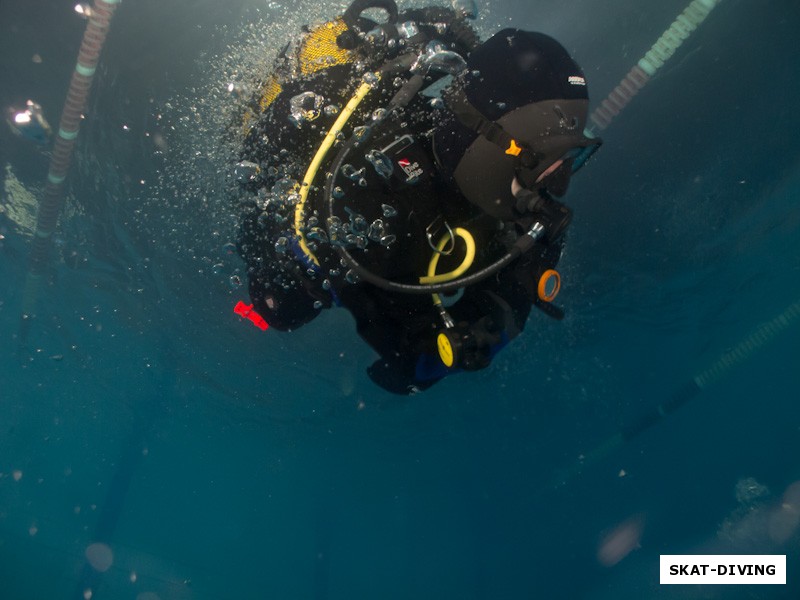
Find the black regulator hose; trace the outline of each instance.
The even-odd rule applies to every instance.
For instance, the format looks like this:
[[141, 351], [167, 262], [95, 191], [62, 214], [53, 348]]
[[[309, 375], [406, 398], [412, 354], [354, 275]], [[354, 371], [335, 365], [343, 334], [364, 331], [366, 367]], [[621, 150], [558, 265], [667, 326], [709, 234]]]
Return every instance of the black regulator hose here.
[[[425, 294], [444, 293], [475, 284], [497, 273], [530, 249], [544, 233], [545, 229], [541, 223], [535, 222], [528, 232], [518, 238], [508, 252], [494, 263], [472, 274], [443, 283], [433, 284], [406, 284], [388, 280], [363, 267], [349, 252], [344, 246], [332, 246], [347, 266], [355, 272], [360, 279], [386, 291], [409, 294]], [[350, 152], [359, 142], [365, 142], [364, 138], [358, 140], [352, 136], [338, 152], [331, 167], [332, 176], [327, 179], [324, 189], [324, 197], [327, 201], [328, 215], [334, 216], [334, 192], [336, 177]]]

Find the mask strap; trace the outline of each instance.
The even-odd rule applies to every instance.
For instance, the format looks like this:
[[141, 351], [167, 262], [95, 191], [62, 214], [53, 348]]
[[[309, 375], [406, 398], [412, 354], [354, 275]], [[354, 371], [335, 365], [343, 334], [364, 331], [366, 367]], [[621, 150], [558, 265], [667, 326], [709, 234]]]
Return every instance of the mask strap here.
[[452, 89], [443, 96], [448, 106], [461, 123], [503, 150], [505, 154], [517, 161], [518, 166], [529, 169], [535, 168], [543, 158], [541, 154], [534, 152], [523, 143], [518, 141], [496, 122], [488, 119], [469, 102], [463, 89]]

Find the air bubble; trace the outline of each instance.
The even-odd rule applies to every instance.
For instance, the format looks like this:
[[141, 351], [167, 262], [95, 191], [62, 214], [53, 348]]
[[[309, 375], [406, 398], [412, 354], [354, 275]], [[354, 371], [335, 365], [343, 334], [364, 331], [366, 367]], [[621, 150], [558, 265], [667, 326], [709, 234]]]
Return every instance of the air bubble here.
[[290, 114], [289, 119], [299, 130], [305, 122], [316, 120], [319, 117], [323, 109], [324, 97], [315, 93], [310, 91], [306, 91], [291, 98], [290, 103]]
[[298, 184], [295, 180], [284, 177], [276, 181], [271, 189], [271, 193], [280, 200], [284, 200], [295, 188]]
[[310, 240], [318, 241], [323, 243], [328, 241], [327, 235], [324, 230], [318, 228], [314, 228], [307, 233], [306, 237]]
[[277, 239], [274, 246], [275, 251], [280, 254], [285, 254], [288, 248], [288, 239], [282, 236]]
[[451, 4], [453, 9], [459, 17], [475, 20], [478, 15], [478, 9], [475, 0], [452, 0]]
[[368, 72], [363, 75], [363, 79], [364, 83], [370, 85], [373, 89], [377, 87], [379, 82], [379, 78], [376, 74], [372, 72]]
[[371, 127], [367, 126], [356, 126], [353, 131], [353, 136], [357, 142], [361, 142], [368, 136], [371, 131]]
[[237, 182], [241, 184], [254, 181], [260, 172], [260, 166], [250, 161], [241, 161], [234, 166], [234, 177]]
[[358, 214], [353, 214], [351, 217], [351, 230], [358, 234], [364, 233], [368, 230], [369, 225], [367, 221], [362, 215]]
[[373, 167], [377, 174], [385, 179], [389, 179], [393, 173], [394, 169], [393, 161], [383, 153], [377, 150], [372, 150], [364, 156]]
[[366, 33], [365, 38], [368, 43], [375, 46], [384, 44], [386, 40], [386, 34], [383, 29], [377, 27]]
[[90, 545], [86, 548], [85, 553], [87, 561], [91, 566], [94, 569], [99, 572], [105, 572], [113, 565], [113, 554], [111, 549], [108, 545], [98, 542]]
[[383, 221], [377, 218], [370, 226], [367, 234], [370, 240], [377, 242], [385, 235], [385, 229]]
[[356, 170], [354, 166], [350, 164], [346, 164], [341, 167], [341, 171], [344, 176], [353, 181], [358, 181], [364, 177], [365, 173], [365, 168], [363, 167], [360, 169]]
[[227, 90], [232, 96], [237, 97], [241, 97], [246, 94], [247, 90], [246, 86], [240, 83], [236, 82], [230, 82], [227, 86]]

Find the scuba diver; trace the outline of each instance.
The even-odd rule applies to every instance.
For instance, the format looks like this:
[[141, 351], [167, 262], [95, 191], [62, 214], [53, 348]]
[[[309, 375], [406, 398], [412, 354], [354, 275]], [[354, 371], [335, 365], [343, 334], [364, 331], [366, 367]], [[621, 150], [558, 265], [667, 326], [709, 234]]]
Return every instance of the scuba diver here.
[[[587, 86], [581, 69], [558, 42], [543, 34], [505, 28], [482, 43], [467, 21], [475, 15], [438, 6], [399, 12], [393, 0], [356, 0], [340, 18], [305, 31], [300, 41], [286, 46], [245, 117], [245, 142], [235, 172], [244, 209], [238, 250], [247, 264], [252, 309], [276, 329], [289, 332], [313, 320], [324, 308], [343, 306], [353, 314], [359, 334], [380, 356], [367, 370], [370, 379], [392, 393], [407, 394], [424, 390], [449, 373], [486, 368], [496, 353], [523, 330], [532, 306], [559, 320], [564, 313], [552, 303], [561, 285], [557, 265], [572, 212], [557, 199], [565, 194], [571, 176], [602, 143], [584, 133], [588, 109]], [[380, 24], [361, 15], [367, 8], [383, 8], [389, 19]]]
[[7, 108], [7, 116], [6, 121], [13, 133], [18, 136], [22, 137], [35, 143], [40, 146], [45, 146], [50, 143], [52, 136], [52, 129], [43, 114], [42, 107], [37, 103], [32, 100], [27, 101], [24, 109]]

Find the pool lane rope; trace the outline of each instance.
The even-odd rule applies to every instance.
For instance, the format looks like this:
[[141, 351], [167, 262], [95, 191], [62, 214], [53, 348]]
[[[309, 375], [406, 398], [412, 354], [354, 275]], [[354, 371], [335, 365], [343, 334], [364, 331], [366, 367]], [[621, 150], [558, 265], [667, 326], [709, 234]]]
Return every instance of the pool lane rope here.
[[614, 450], [652, 427], [720, 380], [732, 370], [745, 362], [756, 352], [774, 340], [777, 336], [800, 320], [800, 300], [790, 305], [779, 315], [771, 320], [760, 325], [731, 349], [720, 356], [704, 370], [698, 373], [675, 392], [665, 401], [659, 404], [583, 455], [572, 467], [562, 470], [557, 476], [553, 488], [562, 486], [589, 466], [605, 458]]
[[687, 7], [673, 22], [652, 47], [626, 75], [619, 84], [590, 116], [591, 121], [598, 130], [605, 130], [611, 122], [672, 56], [683, 43], [702, 23], [721, 0], [693, 0]]
[[712, 364], [688, 381], [666, 401], [660, 404], [633, 423], [624, 428], [622, 432], [623, 442], [633, 438], [673, 412], [695, 396], [719, 381], [732, 370], [746, 361], [757, 351], [772, 341], [782, 332], [800, 318], [800, 300], [786, 308], [780, 315], [769, 321], [762, 324], [730, 350], [719, 356]]
[[23, 318], [34, 314], [42, 279], [49, 262], [52, 245], [52, 237], [57, 227], [59, 218], [64, 202], [64, 186], [72, 161], [75, 144], [97, 66], [113, 15], [121, 0], [95, 0], [81, 44], [76, 65], [72, 75], [53, 148], [44, 193], [38, 208], [37, 221], [32, 244], [22, 302]]
[[[761, 325], [752, 333], [683, 385], [667, 399], [580, 457], [578, 462], [559, 472], [552, 487], [561, 487], [589, 466], [605, 458], [613, 451], [655, 425], [699, 394], [720, 380], [733, 369], [746, 361], [751, 355], [771, 341], [800, 318], [800, 300], [786, 308], [779, 316]], [[689, 36], [702, 23], [721, 0], [693, 0], [593, 113], [590, 118], [597, 129], [604, 130], [669, 59]]]

